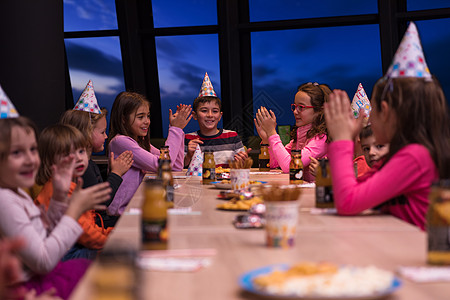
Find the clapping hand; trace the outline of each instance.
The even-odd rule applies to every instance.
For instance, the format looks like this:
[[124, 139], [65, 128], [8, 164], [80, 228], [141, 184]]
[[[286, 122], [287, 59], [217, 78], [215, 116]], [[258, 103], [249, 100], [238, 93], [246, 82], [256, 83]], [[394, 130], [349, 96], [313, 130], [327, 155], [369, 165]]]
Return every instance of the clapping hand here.
[[114, 153], [112, 152], [111, 151], [109, 161], [111, 172], [116, 174], [119, 176], [123, 176], [129, 169], [132, 165], [134, 161], [133, 159], [133, 155], [132, 151], [128, 150], [123, 152], [115, 159], [114, 158]]
[[177, 109], [176, 113], [173, 114], [171, 109], [169, 109], [169, 122], [171, 126], [178, 127], [182, 129], [188, 124], [192, 117], [191, 111], [192, 111], [191, 105], [179, 104], [178, 106], [177, 104]]
[[277, 134], [276, 129], [277, 124], [276, 120], [276, 116], [272, 110], [268, 110], [264, 107], [260, 107], [256, 113], [255, 124], [258, 132], [263, 141], [263, 143], [267, 143], [267, 139], [271, 136]]

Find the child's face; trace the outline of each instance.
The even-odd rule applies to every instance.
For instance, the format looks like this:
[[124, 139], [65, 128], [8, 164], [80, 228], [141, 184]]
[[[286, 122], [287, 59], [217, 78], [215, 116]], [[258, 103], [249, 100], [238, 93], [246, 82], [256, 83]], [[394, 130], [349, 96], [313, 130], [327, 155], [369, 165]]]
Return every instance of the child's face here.
[[87, 152], [85, 148], [78, 148], [72, 152], [75, 156], [75, 168], [73, 174], [73, 178], [76, 178], [82, 176], [85, 172], [88, 166], [88, 157]]
[[223, 112], [221, 112], [218, 104], [214, 101], [209, 101], [199, 105], [196, 112], [193, 112], [193, 118], [199, 122], [200, 131], [205, 132], [211, 133], [213, 131], [217, 130], [218, 123], [221, 119]]
[[141, 105], [137, 110], [136, 112], [131, 113], [129, 117], [130, 123], [129, 125], [134, 138], [146, 136], [148, 132], [150, 123], [150, 119], [149, 106], [147, 105]]
[[101, 117], [95, 124], [93, 129], [92, 138], [92, 151], [95, 152], [99, 152], [104, 150], [104, 142], [107, 137], [106, 132], [107, 125], [106, 118], [107, 117]]
[[0, 186], [3, 188], [7, 188], [15, 190], [19, 187], [31, 187], [35, 182], [35, 177], [40, 164], [40, 160], [37, 145], [36, 138], [33, 130], [29, 127], [28, 132], [25, 128], [14, 126], [11, 132], [11, 146], [10, 151], [5, 161], [1, 163], [0, 172]]
[[[302, 111], [301, 112], [299, 107], [297, 107], [293, 113], [295, 118], [296, 126], [300, 127], [311, 123], [317, 113], [314, 110], [314, 108], [306, 108]], [[300, 91], [296, 93], [294, 102], [296, 105], [311, 106], [311, 99], [309, 95], [302, 91]]]
[[388, 153], [390, 147], [386, 144], [377, 144], [376, 140], [374, 135], [361, 139], [361, 147], [363, 151], [367, 164], [371, 167], [384, 156]]

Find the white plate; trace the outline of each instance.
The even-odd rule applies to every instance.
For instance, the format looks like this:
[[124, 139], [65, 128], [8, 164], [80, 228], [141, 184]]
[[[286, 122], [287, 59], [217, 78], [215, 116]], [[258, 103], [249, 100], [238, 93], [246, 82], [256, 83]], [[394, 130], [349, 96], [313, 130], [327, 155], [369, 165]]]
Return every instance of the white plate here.
[[290, 266], [286, 264], [279, 264], [277, 265], [271, 265], [260, 268], [244, 273], [239, 279], [239, 283], [242, 289], [253, 294], [264, 296], [267, 298], [288, 300], [286, 299], [299, 300], [342, 300], [346, 299], [355, 300], [365, 300], [380, 299], [392, 293], [396, 290], [401, 286], [401, 281], [395, 276], [390, 286], [384, 291], [370, 295], [366, 296], [344, 297], [321, 297], [307, 296], [307, 297], [288, 295], [283, 295], [271, 294], [267, 292], [261, 290], [256, 287], [253, 282], [254, 278], [255, 278], [261, 275], [270, 273], [275, 270], [287, 270]]

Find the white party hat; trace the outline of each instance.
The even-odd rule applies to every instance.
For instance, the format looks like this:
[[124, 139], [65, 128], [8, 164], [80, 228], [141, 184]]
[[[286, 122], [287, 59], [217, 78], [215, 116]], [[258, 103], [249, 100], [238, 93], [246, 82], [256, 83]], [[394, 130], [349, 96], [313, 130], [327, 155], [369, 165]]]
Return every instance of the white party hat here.
[[354, 96], [352, 101], [351, 106], [353, 112], [353, 116], [358, 119], [360, 109], [364, 109], [365, 114], [365, 118], [368, 120], [371, 109], [371, 105], [366, 93], [361, 83], [359, 83], [357, 90]]
[[203, 157], [201, 149], [199, 144], [198, 143], [195, 151], [188, 168], [186, 174], [188, 176], [202, 176], [202, 169]]
[[198, 96], [198, 97], [207, 96], [212, 96], [217, 97], [207, 72], [206, 72], [203, 80], [200, 92]]
[[1, 119], [8, 118], [15, 118], [19, 117], [19, 115], [15, 107], [4, 91], [0, 85], [0, 117]]
[[431, 79], [431, 75], [424, 57], [424, 55], [416, 25], [411, 21], [407, 30], [396, 52], [392, 62], [385, 76], [387, 78], [415, 77]]
[[89, 80], [89, 81], [81, 95], [74, 108], [72, 109], [77, 110], [79, 110], [88, 112], [92, 113], [101, 114], [101, 113], [94, 91], [93, 84], [91, 80]]

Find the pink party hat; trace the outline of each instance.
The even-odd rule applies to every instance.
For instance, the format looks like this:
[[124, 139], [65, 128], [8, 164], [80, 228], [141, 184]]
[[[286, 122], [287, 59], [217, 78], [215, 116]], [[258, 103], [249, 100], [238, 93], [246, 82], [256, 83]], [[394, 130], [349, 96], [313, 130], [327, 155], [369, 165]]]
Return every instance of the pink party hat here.
[[431, 75], [425, 60], [416, 25], [411, 21], [407, 30], [396, 52], [393, 60], [385, 76], [387, 78], [412, 77], [431, 79]]
[[3, 90], [1, 86], [0, 87], [0, 117], [1, 119], [8, 118], [15, 118], [19, 117], [19, 115], [16, 109], [12, 103], [11, 101]]
[[359, 116], [359, 112], [361, 108], [364, 110], [365, 114], [365, 118], [368, 119], [371, 109], [371, 105], [366, 93], [361, 83], [359, 83], [357, 90], [354, 96], [352, 101], [351, 106], [353, 112], [353, 116], [356, 118], [360, 117]]
[[217, 97], [217, 96], [213, 88], [212, 84], [208, 75], [207, 72], [206, 72], [203, 80], [200, 92], [198, 96], [198, 97], [207, 96], [212, 96]]
[[92, 113], [101, 114], [94, 91], [93, 84], [91, 80], [89, 80], [89, 81], [80, 97], [78, 101], [73, 109], [75, 110], [79, 110], [88, 112]]

